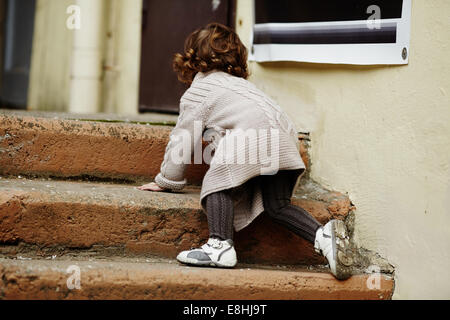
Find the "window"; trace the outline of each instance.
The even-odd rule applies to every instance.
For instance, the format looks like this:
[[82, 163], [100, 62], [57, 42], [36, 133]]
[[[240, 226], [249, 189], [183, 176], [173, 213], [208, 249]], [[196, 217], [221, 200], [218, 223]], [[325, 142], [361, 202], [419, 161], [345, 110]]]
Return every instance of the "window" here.
[[258, 61], [276, 61], [283, 60], [332, 63], [365, 64], [407, 64], [408, 58], [411, 0], [322, 0], [318, 1], [310, 0], [301, 0], [297, 1], [283, 0], [274, 1], [268, 0], [254, 0], [255, 21], [253, 31], [253, 43], [251, 59]]

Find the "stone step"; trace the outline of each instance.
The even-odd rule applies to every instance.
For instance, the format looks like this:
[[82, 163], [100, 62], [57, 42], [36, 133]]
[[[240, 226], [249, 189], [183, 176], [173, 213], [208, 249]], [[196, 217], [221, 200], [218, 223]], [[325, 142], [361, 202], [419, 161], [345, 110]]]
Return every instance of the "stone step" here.
[[[46, 179], [8, 179], [0, 178], [0, 253], [11, 255], [28, 251], [59, 254], [70, 250], [80, 255], [156, 255], [164, 257], [174, 258], [179, 251], [203, 244], [209, 238], [206, 216], [201, 209], [199, 202], [199, 187], [192, 186], [179, 193], [139, 191], [132, 185], [91, 182], [61, 181]], [[276, 264], [301, 264], [305, 265], [324, 264], [325, 260], [314, 252], [312, 244], [277, 224], [263, 214], [247, 227], [234, 235], [239, 261], [251, 263]], [[325, 190], [311, 181], [305, 181], [292, 199], [293, 203], [306, 209], [322, 223], [326, 223], [331, 218], [344, 219], [352, 208], [347, 196]]]
[[[86, 178], [91, 179], [112, 180], [124, 182], [140, 182], [152, 180], [159, 171], [169, 136], [175, 121], [162, 121], [161, 116], [155, 116], [149, 117], [141, 116], [131, 120], [120, 117], [108, 117], [100, 115], [91, 115], [37, 112], [23, 112], [0, 110], [0, 175], [23, 175], [35, 177]], [[195, 185], [200, 185], [204, 175], [208, 168], [207, 164], [193, 164], [188, 166], [186, 176], [189, 183]], [[301, 154], [306, 164], [308, 164], [307, 147], [309, 139], [307, 135], [301, 135]]]
[[[250, 268], [240, 265], [233, 269], [198, 268], [180, 265], [175, 261], [156, 259], [139, 259], [77, 260], [68, 259], [40, 260], [24, 260], [0, 258], [0, 299], [146, 299], [227, 300], [243, 299], [270, 300], [303, 299], [391, 299], [394, 283], [392, 277], [380, 274], [379, 283], [370, 279], [368, 274], [356, 275], [344, 281], [338, 281], [329, 273], [299, 269], [263, 268]], [[79, 274], [78, 288], [75, 278]]]

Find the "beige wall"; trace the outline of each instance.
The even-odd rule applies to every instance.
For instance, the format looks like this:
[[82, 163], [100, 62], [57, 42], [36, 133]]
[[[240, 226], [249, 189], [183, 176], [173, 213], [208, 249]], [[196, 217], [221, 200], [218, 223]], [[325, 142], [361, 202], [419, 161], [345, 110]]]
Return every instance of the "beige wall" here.
[[[36, 13], [28, 101], [28, 110], [37, 110], [65, 111], [86, 113], [107, 112], [122, 114], [136, 114], [138, 110], [138, 101], [140, 57], [141, 19], [142, 0], [38, 0]], [[81, 9], [81, 30], [69, 30], [66, 26], [66, 21], [69, 16], [66, 12], [68, 5], [78, 5]]]
[[[274, 97], [293, 118], [300, 131], [311, 131], [312, 144], [312, 177], [327, 187], [347, 193], [356, 206], [356, 239], [360, 245], [379, 253], [396, 266], [396, 278], [395, 299], [434, 298], [450, 298], [450, 102], [450, 18], [450, 2], [445, 0], [413, 0], [410, 61], [408, 66], [389, 66], [365, 67], [293, 63], [251, 63], [252, 81]], [[248, 44], [252, 19], [252, 1], [239, 0], [237, 18], [239, 35]]]
[[70, 91], [70, 78], [72, 54], [73, 33], [65, 28], [66, 18], [66, 8], [74, 2], [70, 0], [37, 0], [36, 7], [31, 66], [28, 97], [28, 110], [37, 110], [67, 111], [69, 107]]
[[140, 69], [141, 39], [142, 0], [107, 0], [108, 12], [108, 23], [106, 37], [105, 64], [106, 66], [104, 75], [103, 96], [104, 97], [102, 111], [123, 114], [138, 114], [138, 108], [139, 78]]

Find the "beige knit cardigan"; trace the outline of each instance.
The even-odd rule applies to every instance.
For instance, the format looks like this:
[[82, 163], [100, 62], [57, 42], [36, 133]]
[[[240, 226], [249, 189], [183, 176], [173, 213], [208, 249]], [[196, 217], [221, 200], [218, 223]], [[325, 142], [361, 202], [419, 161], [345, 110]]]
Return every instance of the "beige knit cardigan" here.
[[[269, 174], [268, 169], [270, 164], [280, 170], [292, 170], [293, 175], [297, 175], [296, 179], [304, 172], [305, 166], [299, 154], [298, 134], [292, 122], [279, 106], [265, 94], [248, 81], [221, 71], [214, 70], [209, 72], [196, 74], [191, 85], [180, 99], [180, 114], [176, 125], [171, 133], [160, 172], [154, 180], [161, 187], [173, 190], [180, 190], [187, 184], [184, 175], [187, 162], [180, 163], [181, 136], [188, 134], [191, 138], [188, 144], [189, 158], [202, 147], [202, 139], [208, 141], [205, 132], [214, 133], [208, 135], [211, 148], [212, 160], [203, 180], [200, 197], [200, 204], [206, 212], [203, 199], [211, 193], [235, 187], [233, 194], [234, 210], [234, 227], [236, 231], [243, 229], [264, 210], [260, 185], [243, 183], [261, 174]], [[239, 144], [235, 135], [241, 129], [245, 133], [248, 129], [257, 131], [256, 140], [250, 134], [245, 144]], [[269, 157], [260, 156], [264, 149], [268, 150]], [[237, 161], [239, 156], [245, 155], [245, 161]], [[177, 160], [175, 161], [174, 150], [178, 150], [176, 154]], [[295, 185], [291, 188], [294, 192]]]

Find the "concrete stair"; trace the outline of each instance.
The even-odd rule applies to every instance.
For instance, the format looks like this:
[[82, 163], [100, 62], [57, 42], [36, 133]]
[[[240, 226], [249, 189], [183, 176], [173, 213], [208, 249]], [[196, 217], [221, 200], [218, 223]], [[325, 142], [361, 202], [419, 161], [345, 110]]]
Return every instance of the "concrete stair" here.
[[[242, 265], [232, 269], [196, 268], [183, 266], [172, 260], [154, 259], [129, 259], [118, 258], [107, 260], [79, 260], [64, 259], [18, 260], [0, 259], [0, 299], [163, 299], [242, 300], [329, 299], [370, 299], [375, 300], [390, 299], [393, 288], [393, 281], [389, 276], [381, 275], [378, 290], [370, 290], [367, 285], [368, 275], [356, 275], [344, 281], [337, 281], [330, 273], [302, 269], [274, 268], [257, 268]], [[79, 270], [79, 289], [77, 289], [74, 277]]]
[[[249, 226], [234, 235], [239, 262], [237, 270], [217, 270], [209, 268], [198, 270], [180, 266], [172, 260], [179, 251], [202, 245], [208, 238], [207, 220], [199, 204], [199, 185], [207, 169], [207, 165], [190, 165], [187, 176], [190, 186], [181, 192], [154, 193], [138, 190], [134, 187], [152, 180], [158, 172], [173, 123], [155, 115], [126, 118], [101, 115], [80, 115], [57, 113], [35, 113], [0, 110], [0, 278], [0, 298], [78, 298], [225, 299], [229, 298], [273, 299], [312, 299], [316, 298], [383, 299], [392, 297], [393, 278], [384, 274], [381, 288], [369, 290], [366, 283], [369, 275], [359, 274], [344, 282], [337, 281], [329, 274], [319, 269], [327, 262], [314, 252], [312, 245], [262, 214]], [[325, 189], [308, 178], [307, 171], [291, 202], [301, 206], [323, 223], [333, 219], [346, 219], [354, 209], [347, 195]], [[67, 291], [61, 281], [66, 278], [65, 266], [74, 261], [80, 265], [87, 280], [81, 291]], [[308, 135], [300, 135], [302, 156], [309, 169]], [[304, 265], [317, 271], [305, 271]], [[241, 268], [248, 263], [251, 269]], [[25, 256], [33, 260], [19, 260]]]
[[[174, 258], [179, 251], [203, 244], [208, 239], [208, 229], [206, 217], [199, 204], [199, 187], [192, 186], [180, 193], [154, 193], [138, 190], [132, 185], [125, 185], [85, 182], [42, 180], [44, 179], [14, 179], [0, 178], [0, 242], [9, 245], [2, 249], [14, 251], [40, 248], [46, 252], [62, 252], [75, 248], [89, 252], [119, 252], [123, 255], [155, 254], [166, 257]], [[315, 253], [311, 244], [262, 215], [249, 226], [236, 234], [236, 247], [241, 261], [255, 263], [296, 264], [321, 264], [326, 262]], [[291, 201], [309, 210], [320, 222], [324, 223], [332, 218], [344, 218], [351, 208], [345, 197], [326, 193], [329, 199], [320, 196], [319, 187], [311, 183], [301, 186]]]
[[[108, 120], [94, 119], [99, 116], [70, 114], [11, 112], [3, 110], [0, 114], [0, 175], [20, 175], [46, 177], [96, 179], [125, 182], [141, 182], [153, 179], [159, 171], [172, 127], [166, 124], [174, 124], [169, 121], [154, 120], [146, 117], [134, 120], [112, 118]], [[191, 185], [201, 185], [203, 177], [208, 168], [206, 164], [192, 164], [187, 168], [186, 177]], [[306, 146], [308, 138], [301, 136], [301, 151], [304, 161], [308, 163]]]

